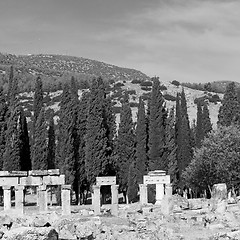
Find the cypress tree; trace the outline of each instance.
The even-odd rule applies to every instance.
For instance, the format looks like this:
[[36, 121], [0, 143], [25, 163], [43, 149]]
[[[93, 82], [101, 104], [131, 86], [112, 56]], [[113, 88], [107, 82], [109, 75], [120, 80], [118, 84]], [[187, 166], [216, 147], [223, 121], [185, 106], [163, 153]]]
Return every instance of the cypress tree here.
[[197, 106], [197, 120], [195, 136], [196, 142], [196, 147], [199, 148], [200, 148], [202, 140], [203, 140], [204, 136], [203, 119], [202, 107], [200, 103], [198, 101]]
[[114, 140], [116, 133], [116, 122], [115, 124], [116, 119], [115, 115], [113, 111], [113, 104], [110, 97], [109, 96], [105, 98], [104, 105], [104, 117], [103, 115], [104, 122], [104, 126], [106, 130], [107, 142], [107, 150], [108, 164], [106, 169], [105, 172], [106, 175], [115, 175], [114, 162], [113, 157], [114, 159], [114, 146], [115, 142]]
[[167, 170], [165, 169], [166, 163], [164, 157], [165, 135], [166, 120], [167, 114], [165, 107], [164, 99], [160, 89], [160, 83], [158, 78], [154, 78], [153, 80], [153, 84], [149, 112], [150, 110], [149, 121], [149, 169], [152, 170], [158, 170], [156, 169]]
[[75, 177], [75, 161], [76, 163], [75, 154], [76, 120], [75, 110], [76, 108], [75, 104], [77, 103], [73, 99], [69, 87], [66, 83], [64, 86], [60, 104], [60, 110], [58, 126], [59, 129], [58, 140], [56, 159], [56, 164], [62, 174], [65, 174], [65, 180], [67, 184], [73, 184]]
[[15, 107], [11, 106], [11, 114], [8, 120], [7, 126], [6, 137], [6, 145], [3, 162], [3, 170], [6, 171], [11, 171], [15, 170], [16, 171], [20, 171], [21, 169], [20, 153], [22, 144], [20, 138], [20, 133], [21, 135], [20, 128], [21, 130], [20, 113], [20, 107], [19, 105], [15, 105]]
[[80, 199], [79, 197], [79, 193], [83, 194], [84, 190], [88, 188], [87, 182], [87, 178], [85, 168], [85, 138], [87, 121], [88, 107], [89, 96], [89, 92], [84, 92], [80, 100], [78, 108], [77, 127], [78, 134], [79, 138], [79, 142], [78, 157], [76, 163], [76, 172], [74, 188], [77, 196], [77, 202], [79, 203]]
[[32, 168], [35, 170], [44, 170], [48, 169], [47, 152], [48, 145], [47, 147], [47, 124], [45, 120], [45, 112], [43, 107], [38, 116], [35, 127], [35, 138], [33, 147], [32, 158]]
[[166, 146], [165, 146], [167, 154], [167, 160], [166, 162], [168, 163], [167, 170], [168, 168], [168, 173], [171, 177], [171, 182], [172, 180], [173, 185], [175, 185], [177, 180], [177, 166], [176, 151], [177, 149], [175, 137], [175, 125], [174, 108], [172, 108], [167, 119], [166, 130]]
[[128, 174], [128, 192], [127, 190], [128, 199], [129, 203], [136, 202], [138, 201], [138, 189], [137, 176], [135, 160], [130, 164]]
[[92, 185], [95, 181], [96, 177], [105, 174], [108, 163], [107, 150], [108, 139], [104, 122], [104, 110], [105, 92], [102, 79], [98, 78], [97, 80], [93, 80], [89, 96], [89, 105], [87, 121], [86, 129], [85, 142], [85, 161], [86, 171], [88, 182]]
[[8, 108], [6, 100], [3, 92], [3, 88], [1, 86], [0, 88], [0, 170], [2, 170], [3, 166], [3, 156], [5, 151], [6, 139], [7, 122], [8, 112]]
[[218, 120], [218, 125], [226, 126], [230, 126], [232, 123], [240, 121], [239, 120], [239, 104], [234, 82], [231, 82], [231, 83], [227, 85], [225, 93], [223, 98], [222, 105], [219, 109]]
[[211, 120], [209, 114], [209, 110], [207, 104], [205, 103], [203, 107], [203, 124], [202, 122], [204, 135], [205, 138], [208, 134], [209, 133], [212, 131], [212, 125]]
[[135, 154], [133, 123], [132, 118], [132, 114], [130, 106], [128, 99], [128, 95], [129, 94], [125, 93], [120, 113], [120, 121], [119, 125], [117, 141], [116, 145], [117, 159], [116, 166], [117, 164], [117, 173], [120, 191], [121, 191], [125, 194], [127, 193], [128, 189], [128, 178], [129, 168], [132, 163], [133, 163]]
[[14, 79], [13, 66], [11, 66], [10, 69], [8, 84], [8, 89], [7, 98], [7, 102], [10, 103], [11, 98], [12, 94], [12, 90], [14, 85]]
[[22, 146], [21, 137], [22, 132], [21, 131], [21, 123], [20, 119], [21, 109], [17, 96], [18, 90], [18, 82], [17, 78], [13, 78], [12, 88], [10, 92], [10, 102], [8, 111], [7, 115], [7, 123], [6, 138], [5, 136], [6, 141], [5, 150], [3, 160], [3, 170], [7, 171], [11, 171], [15, 170], [17, 171], [21, 170], [21, 165], [20, 154]]
[[56, 148], [55, 137], [55, 129], [53, 116], [52, 113], [49, 120], [48, 135], [48, 140], [47, 155], [48, 169], [55, 169], [55, 152]]
[[34, 115], [33, 122], [33, 126], [35, 126], [36, 122], [41, 110], [42, 110], [43, 104], [43, 96], [42, 81], [40, 77], [37, 77], [35, 84], [35, 90], [33, 102], [33, 109]]
[[143, 183], [143, 176], [146, 172], [147, 168], [147, 122], [145, 112], [144, 102], [140, 96], [139, 101], [138, 112], [137, 117], [136, 136], [136, 175], [137, 175], [136, 179], [138, 184]]
[[181, 117], [177, 116], [178, 125], [177, 134], [178, 134], [177, 149], [177, 153], [178, 171], [179, 185], [182, 189], [183, 185], [182, 179], [181, 177], [182, 173], [186, 167], [187, 167], [191, 160], [193, 155], [192, 145], [190, 128], [189, 124], [189, 120], [187, 110], [187, 105], [184, 90], [184, 88], [181, 93], [181, 102], [179, 107], [178, 105], [178, 109], [180, 107], [181, 108], [175, 111], [178, 111], [177, 115], [178, 114], [180, 109], [181, 115]]
[[31, 162], [29, 138], [28, 132], [27, 121], [25, 115], [24, 117], [24, 112], [22, 108], [21, 109], [20, 113], [21, 131], [20, 140], [22, 143], [20, 151], [20, 157], [21, 171], [28, 171], [32, 169]]

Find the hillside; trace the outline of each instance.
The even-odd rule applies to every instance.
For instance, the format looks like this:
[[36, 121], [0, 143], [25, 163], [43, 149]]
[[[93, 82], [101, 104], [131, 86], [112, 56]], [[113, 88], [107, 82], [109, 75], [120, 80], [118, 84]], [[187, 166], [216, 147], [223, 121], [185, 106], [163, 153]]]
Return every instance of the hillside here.
[[[122, 91], [128, 91], [130, 98], [130, 103], [133, 115], [133, 121], [136, 122], [137, 118], [137, 108], [139, 97], [142, 96], [146, 99], [149, 96], [151, 87], [147, 91], [142, 89], [142, 87], [138, 84], [133, 83], [130, 81], [119, 81], [114, 84], [110, 84], [108, 91], [111, 96], [114, 103], [114, 110], [116, 114], [116, 121], [118, 125], [120, 119], [119, 114], [121, 105], [120, 101], [122, 97]], [[209, 95], [213, 95], [216, 93], [207, 93], [203, 91], [196, 90], [184, 87], [187, 103], [189, 118], [191, 124], [192, 124], [197, 115], [197, 105], [194, 103], [195, 99], [203, 97]], [[59, 104], [61, 97], [62, 90], [48, 93], [46, 91], [44, 94], [45, 96], [44, 101], [46, 106], [47, 112], [53, 110], [55, 114], [55, 121], [58, 117]], [[27, 116], [30, 118], [32, 111], [33, 96], [33, 92], [29, 93], [20, 93], [21, 97], [20, 98], [27, 111]], [[216, 128], [218, 118], [218, 114], [219, 108], [221, 104], [220, 102], [213, 103], [208, 101], [210, 116], [214, 128]], [[177, 87], [169, 82], [160, 82], [168, 89], [162, 91], [164, 96], [169, 95], [176, 97], [177, 92], [182, 92], [182, 86]], [[169, 110], [175, 105], [176, 101], [166, 100], [166, 106]], [[81, 96], [83, 91], [87, 90], [79, 90], [79, 99]], [[218, 94], [221, 100], [224, 94]]]
[[63, 55], [23, 55], [1, 54], [0, 52], [0, 68], [1, 72], [5, 72], [6, 68], [12, 65], [21, 73], [26, 73], [34, 75], [41, 75], [45, 76], [58, 77], [63, 76], [66, 72], [71, 73], [77, 73], [82, 75], [86, 75], [92, 77], [102, 76], [105, 80], [130, 80], [137, 79], [142, 80], [149, 79], [149, 77], [141, 72], [134, 69], [123, 68], [109, 64], [104, 63], [99, 61], [88, 59], [80, 57], [67, 56]]

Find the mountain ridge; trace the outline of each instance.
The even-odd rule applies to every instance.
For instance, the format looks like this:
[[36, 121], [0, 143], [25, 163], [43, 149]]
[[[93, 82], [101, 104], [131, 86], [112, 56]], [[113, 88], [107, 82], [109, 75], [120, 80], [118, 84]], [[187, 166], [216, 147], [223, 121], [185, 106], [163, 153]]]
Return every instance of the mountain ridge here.
[[39, 54], [17, 55], [5, 53], [0, 53], [0, 69], [10, 65], [13, 65], [18, 71], [41, 75], [62, 76], [66, 72], [70, 72], [89, 75], [96, 77], [100, 76], [108, 80], [134, 80], [132, 79], [141, 80], [146, 80], [151, 78], [137, 69], [125, 68], [99, 61], [81, 57], [70, 56], [66, 55], [50, 54]]

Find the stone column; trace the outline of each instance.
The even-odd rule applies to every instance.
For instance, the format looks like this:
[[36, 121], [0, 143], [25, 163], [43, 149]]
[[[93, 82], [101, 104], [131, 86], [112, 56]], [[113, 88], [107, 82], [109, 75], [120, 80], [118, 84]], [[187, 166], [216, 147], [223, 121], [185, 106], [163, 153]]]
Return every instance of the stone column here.
[[140, 192], [140, 203], [143, 204], [143, 205], [148, 203], [147, 189], [147, 185], [145, 184], [139, 184]]
[[112, 215], [117, 216], [118, 214], [118, 191], [119, 185], [111, 185], [111, 193], [112, 197], [111, 195], [112, 198], [111, 205], [112, 203], [111, 210]]
[[18, 185], [16, 186], [15, 187], [15, 209], [18, 213], [23, 214], [24, 200], [24, 194], [23, 189], [24, 191], [24, 186], [22, 185]]
[[61, 188], [61, 193], [62, 209], [62, 215], [70, 215], [71, 213], [71, 185], [62, 185]]
[[101, 209], [100, 202], [100, 186], [96, 185], [94, 185], [93, 188], [93, 192], [92, 201], [94, 212], [95, 215], [99, 215], [100, 213], [100, 207]]
[[172, 195], [172, 185], [171, 184], [167, 184], [165, 189], [165, 193], [167, 197], [171, 197]]
[[158, 205], [160, 205], [162, 200], [164, 196], [164, 184], [156, 184], [156, 200], [155, 204]]
[[39, 205], [39, 211], [47, 211], [47, 190], [46, 185], [40, 185], [39, 188], [39, 203], [38, 201]]
[[4, 203], [4, 210], [7, 211], [5, 210], [10, 210], [11, 208], [11, 186], [3, 186], [2, 189], [3, 187], [4, 201], [3, 199]]

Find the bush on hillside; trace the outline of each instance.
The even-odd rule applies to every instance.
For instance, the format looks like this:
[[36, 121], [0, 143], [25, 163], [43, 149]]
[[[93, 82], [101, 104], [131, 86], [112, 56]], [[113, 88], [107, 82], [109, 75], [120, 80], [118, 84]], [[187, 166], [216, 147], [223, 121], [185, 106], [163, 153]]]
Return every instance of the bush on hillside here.
[[151, 91], [153, 89], [150, 87], [142, 86], [141, 89], [145, 91]]
[[128, 95], [136, 95], [136, 90], [127, 90]]
[[143, 81], [145, 82], [141, 82], [140, 86], [143, 86], [148, 87], [152, 86], [152, 82], [150, 81]]
[[180, 82], [176, 80], [173, 80], [171, 83], [174, 85], [178, 87], [180, 84]]
[[164, 94], [164, 99], [170, 101], [176, 101], [176, 97], [169, 94]]
[[162, 91], [167, 90], [167, 87], [164, 85], [160, 85], [160, 90]]
[[130, 82], [133, 84], [141, 84], [142, 81], [140, 80], [135, 79]]
[[139, 104], [136, 102], [130, 102], [130, 107], [138, 107]]

